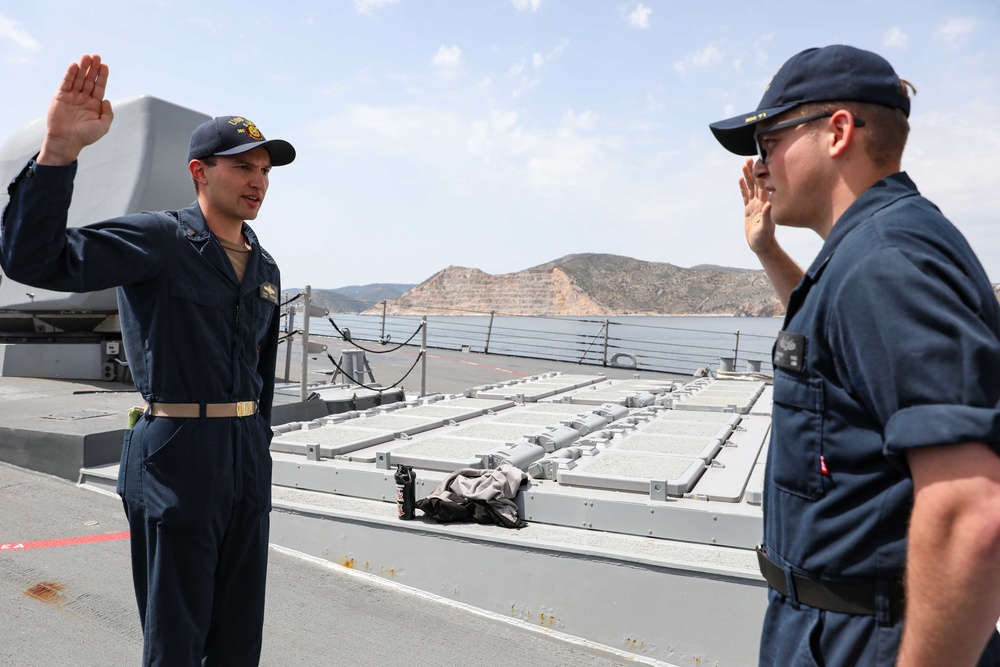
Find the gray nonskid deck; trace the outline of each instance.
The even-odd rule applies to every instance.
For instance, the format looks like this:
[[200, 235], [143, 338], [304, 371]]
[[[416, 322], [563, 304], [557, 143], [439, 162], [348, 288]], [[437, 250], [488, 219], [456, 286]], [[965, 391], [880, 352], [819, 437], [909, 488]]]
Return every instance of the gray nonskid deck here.
[[[378, 667], [388, 664], [452, 664], [456, 655], [468, 667], [493, 667], [498, 654], [523, 667], [563, 664], [597, 667], [637, 664], [621, 649], [614, 651], [555, 632], [535, 622], [499, 614], [470, 613], [471, 607], [434, 595], [360, 576], [326, 559], [325, 567], [285, 548], [273, 548], [269, 556], [262, 661], [264, 667], [339, 665]], [[0, 629], [0, 664], [11, 665], [63, 667], [140, 664], [142, 640], [129, 571], [129, 547], [126, 539], [17, 550], [17, 544], [60, 538], [86, 537], [128, 530], [119, 499], [80, 488], [64, 480], [0, 464], [0, 499], [5, 510], [1, 543], [11, 548], [0, 550], [0, 602], [5, 610]], [[476, 636], [477, 651], [467, 655], [467, 637]], [[643, 664], [666, 665], [645, 658]]]
[[[311, 555], [509, 617], [530, 619], [576, 636], [658, 660], [684, 662], [679, 656], [719, 665], [753, 663], [766, 598], [753, 549], [762, 535], [756, 472], [769, 433], [770, 389], [758, 382], [645, 382], [639, 379], [548, 375], [388, 406], [376, 410], [290, 426], [275, 436], [273, 537], [282, 544]], [[417, 499], [428, 495], [450, 472], [463, 467], [488, 468], [508, 462], [532, 473], [515, 500], [528, 527], [515, 531], [492, 526], [436, 524], [426, 517], [404, 523], [397, 518], [394, 472], [398, 463], [415, 467]], [[608, 600], [628, 599], [628, 612], [610, 619], [594, 607], [597, 597], [588, 587], [607, 591]], [[727, 404], [684, 410], [678, 405], [696, 395], [710, 396], [713, 392]], [[360, 437], [353, 444], [340, 436], [377, 426], [382, 429], [379, 443]], [[723, 638], [716, 627], [736, 628]]]
[[[769, 428], [770, 390], [759, 383], [725, 382], [726, 405], [684, 410], [679, 403], [714, 389], [711, 380], [688, 383], [593, 376], [543, 375], [278, 426], [272, 447], [273, 479], [272, 541], [297, 552], [509, 618], [630, 653], [655, 663], [740, 665], [753, 663], [766, 599], [753, 548], [761, 537], [760, 474]], [[394, 470], [400, 463], [415, 466], [417, 499], [427, 495], [452, 471], [462, 467], [489, 468], [507, 462], [532, 472], [515, 501], [528, 526], [518, 531], [472, 524], [440, 525], [422, 517], [405, 523], [397, 518]], [[600, 609], [627, 600], [627, 606], [610, 618]], [[106, 488], [112, 484], [116, 465], [102, 471]], [[718, 626], [734, 629], [720, 636]]]
[[493, 614], [564, 633], [664, 664], [750, 665], [753, 661], [766, 599], [764, 583], [755, 572], [752, 552], [535, 524], [519, 531], [479, 525], [439, 525], [423, 520], [400, 522], [392, 504], [289, 489], [275, 489], [271, 539], [299, 552], [481, 609]]

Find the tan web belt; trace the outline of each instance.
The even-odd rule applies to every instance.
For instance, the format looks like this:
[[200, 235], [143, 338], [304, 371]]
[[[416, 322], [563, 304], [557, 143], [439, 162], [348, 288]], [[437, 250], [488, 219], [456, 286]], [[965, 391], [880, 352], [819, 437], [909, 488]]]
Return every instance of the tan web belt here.
[[233, 403], [210, 403], [202, 405], [195, 403], [165, 403], [155, 402], [150, 405], [149, 414], [154, 417], [183, 418], [196, 418], [205, 417], [210, 418], [247, 417], [257, 413], [258, 405], [256, 401], [241, 401]]

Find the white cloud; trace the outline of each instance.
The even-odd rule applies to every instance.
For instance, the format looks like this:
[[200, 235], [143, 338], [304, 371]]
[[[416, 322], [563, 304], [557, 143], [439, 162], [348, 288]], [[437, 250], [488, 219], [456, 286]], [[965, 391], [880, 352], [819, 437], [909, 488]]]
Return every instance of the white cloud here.
[[518, 114], [514, 111], [494, 111], [490, 112], [486, 118], [472, 123], [466, 145], [467, 150], [473, 155], [481, 159], [484, 165], [488, 167], [492, 165], [499, 145], [504, 145], [503, 137], [510, 129], [514, 133], [520, 135], [520, 131], [517, 127]]
[[[519, 62], [508, 68], [507, 77], [511, 79], [517, 79], [517, 83], [511, 93], [513, 97], [518, 98], [525, 92], [538, 86], [542, 80], [540, 75], [529, 75], [524, 73], [528, 66], [526, 58], [522, 58]], [[531, 58], [531, 70], [539, 70], [566, 50], [570, 42], [568, 38], [563, 38], [549, 53], [534, 53]]]
[[568, 191], [595, 192], [614, 174], [613, 162], [620, 149], [617, 139], [600, 132], [601, 118], [591, 111], [566, 111], [552, 126], [527, 128], [515, 110], [492, 110], [482, 117], [463, 116], [451, 110], [417, 105], [385, 106], [353, 104], [337, 115], [323, 119], [307, 130], [320, 138], [318, 146], [348, 157], [355, 153], [371, 159], [377, 155], [397, 164], [410, 164], [415, 172], [437, 169], [461, 175], [462, 179], [506, 184], [513, 189], [522, 188], [547, 197]]
[[995, 129], [991, 119], [995, 115], [996, 96], [971, 100], [960, 109], [943, 111], [921, 110], [911, 117], [911, 135], [903, 158], [904, 168], [912, 174], [923, 192], [957, 223], [964, 220], [988, 220], [991, 231], [993, 214], [1000, 206], [1000, 189], [985, 186], [992, 170], [991, 165], [1000, 149], [1000, 130]]
[[370, 154], [376, 152], [409, 157], [413, 156], [430, 157], [434, 152], [431, 148], [434, 144], [443, 145], [457, 143], [459, 136], [456, 129], [461, 121], [453, 113], [416, 105], [382, 106], [356, 104], [350, 106], [339, 115], [317, 121], [311, 131], [317, 138], [320, 145], [332, 149]]
[[586, 111], [578, 114], [571, 110], [565, 112], [562, 117], [564, 127], [586, 130], [592, 130], [596, 128], [597, 122], [597, 115], [590, 111]]
[[522, 174], [529, 186], [535, 191], [551, 195], [568, 190], [596, 192], [609, 175], [609, 160], [603, 142], [598, 138], [581, 136], [571, 128], [565, 128], [552, 137], [538, 137], [534, 147], [534, 154], [524, 165]]
[[883, 36], [882, 41], [882, 45], [889, 48], [895, 48], [904, 49], [906, 46], [908, 41], [908, 37], [904, 31], [897, 26], [892, 26]]
[[517, 10], [522, 11], [529, 11], [534, 12], [538, 10], [541, 4], [541, 0], [511, 0], [512, 3]]
[[444, 68], [453, 69], [458, 67], [461, 63], [461, 49], [456, 45], [449, 46], [441, 45], [432, 62], [434, 66]]
[[976, 29], [978, 25], [977, 20], [970, 18], [954, 18], [944, 22], [936, 32], [936, 34], [951, 42], [956, 43], [965, 37]]
[[676, 72], [683, 74], [688, 70], [694, 68], [704, 68], [720, 62], [723, 57], [723, 51], [714, 43], [709, 43], [703, 50], [688, 56], [682, 61], [675, 62], [673, 67]]
[[640, 3], [628, 16], [628, 21], [630, 26], [641, 29], [645, 29], [649, 27], [649, 19], [653, 9], [647, 7]]
[[550, 130], [527, 130], [519, 124], [516, 112], [494, 112], [485, 119], [472, 123], [467, 147], [470, 153], [480, 159], [484, 165], [506, 174], [505, 179], [522, 183], [534, 191], [547, 196], [568, 190], [595, 191], [610, 175], [610, 151], [616, 150], [616, 142], [608, 137], [590, 133], [597, 128], [598, 118], [591, 112], [565, 112], [556, 127]]
[[374, 9], [378, 9], [384, 6], [397, 3], [400, 0], [354, 0], [355, 7], [359, 13], [368, 13]]
[[40, 49], [40, 44], [15, 21], [5, 15], [0, 14], [0, 39], [9, 40], [19, 47], [29, 51], [36, 51]]
[[535, 53], [532, 58], [532, 66], [537, 69], [540, 68], [563, 52], [568, 47], [569, 41], [567, 38], [563, 38], [555, 48], [547, 54]]
[[218, 26], [214, 21], [207, 17], [201, 16], [192, 16], [187, 18], [187, 23], [201, 30], [215, 34], [218, 32]]
[[606, 170], [600, 169], [602, 152], [597, 143], [574, 136], [566, 136], [550, 143], [550, 150], [539, 152], [526, 163], [524, 174], [530, 187], [539, 192], [555, 193], [564, 190], [575, 190], [592, 191], [606, 178]]
[[522, 58], [519, 62], [511, 66], [508, 70], [507, 74], [508, 78], [512, 78], [521, 75], [525, 69], [526, 60]]
[[757, 40], [754, 42], [753, 49], [755, 58], [754, 62], [761, 67], [767, 67], [769, 60], [766, 44], [769, 44], [773, 39], [775, 33], [771, 32], [759, 36]]
[[518, 82], [514, 89], [511, 92], [511, 96], [515, 98], [519, 97], [524, 93], [537, 87], [541, 81], [541, 77], [536, 76], [534, 77], [522, 77]]
[[459, 75], [462, 62], [462, 53], [460, 48], [456, 45], [446, 46], [441, 44], [431, 63], [437, 68], [437, 75], [445, 79], [454, 79]]
[[646, 91], [646, 110], [650, 112], [654, 112], [662, 110], [665, 106], [663, 99], [664, 95], [662, 89], [658, 89], [654, 90]]

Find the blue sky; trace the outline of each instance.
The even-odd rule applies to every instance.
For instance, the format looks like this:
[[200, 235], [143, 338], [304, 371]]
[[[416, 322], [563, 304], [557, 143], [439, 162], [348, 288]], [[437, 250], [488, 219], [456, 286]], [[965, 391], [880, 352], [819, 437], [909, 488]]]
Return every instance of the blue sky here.
[[[269, 138], [286, 138], [299, 149], [296, 163], [274, 170], [267, 199], [254, 229], [282, 268], [284, 286], [332, 287], [377, 282], [419, 283], [449, 265], [475, 267], [494, 274], [518, 271], [572, 253], [607, 252], [687, 267], [705, 263], [758, 268], [742, 237], [742, 205], [736, 184], [742, 160], [717, 146], [706, 124], [756, 107], [767, 81], [786, 58], [807, 47], [846, 43], [880, 52], [917, 88], [904, 168], [970, 239], [993, 282], [1000, 282], [1000, 185], [994, 163], [1000, 152], [1000, 4], [994, 0], [842, 0], [838, 3], [779, 0], [770, 3], [565, 0], [350, 0], [222, 3], [157, 0], [69, 2], [0, 0], [0, 58], [4, 66], [0, 140], [42, 115], [67, 63], [86, 53], [99, 52], [112, 67], [108, 95], [112, 101], [146, 93], [211, 115], [240, 114], [252, 119]], [[809, 231], [781, 230], [781, 240], [800, 263], [810, 262], [821, 244]]]

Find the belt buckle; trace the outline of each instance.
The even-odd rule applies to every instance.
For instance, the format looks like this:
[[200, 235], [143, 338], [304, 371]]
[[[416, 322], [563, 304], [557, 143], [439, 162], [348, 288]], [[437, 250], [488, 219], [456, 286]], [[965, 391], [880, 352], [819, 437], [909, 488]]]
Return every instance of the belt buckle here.
[[236, 403], [236, 416], [241, 418], [253, 415], [256, 411], [256, 401], [241, 401]]

